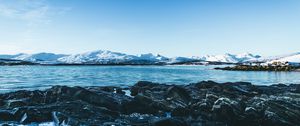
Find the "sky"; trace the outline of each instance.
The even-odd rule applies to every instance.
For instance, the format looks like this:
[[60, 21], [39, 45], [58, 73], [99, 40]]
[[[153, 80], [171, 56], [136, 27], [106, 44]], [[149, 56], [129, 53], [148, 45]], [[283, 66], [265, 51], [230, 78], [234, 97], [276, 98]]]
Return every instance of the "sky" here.
[[71, 54], [102, 49], [131, 54], [149, 53], [160, 54], [167, 56], [198, 56], [212, 54], [237, 53], [249, 52], [266, 56], [300, 52], [300, 0], [88, 0], [0, 0], [0, 54], [6, 54], [48, 52]]

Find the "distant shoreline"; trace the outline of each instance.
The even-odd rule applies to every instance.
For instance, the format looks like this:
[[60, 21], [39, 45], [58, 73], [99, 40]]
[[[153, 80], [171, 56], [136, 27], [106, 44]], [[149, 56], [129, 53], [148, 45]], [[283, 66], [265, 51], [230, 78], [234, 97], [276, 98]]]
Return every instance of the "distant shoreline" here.
[[269, 66], [253, 65], [235, 65], [237, 66], [227, 67], [217, 67], [214, 69], [219, 70], [236, 71], [270, 71], [287, 72], [298, 72], [300, 71], [300, 67], [285, 65], [287, 66]]
[[50, 64], [42, 63], [36, 63], [25, 61], [20, 61], [22, 62], [8, 63], [1, 63], [0, 61], [0, 66], [10, 66], [27, 65], [32, 65], [49, 66], [158, 66], [175, 65], [188, 65], [192, 66], [203, 65], [234, 65], [237, 63], [233, 63], [215, 62], [205, 62], [205, 63], [202, 61], [192, 62], [188, 62], [170, 63], [159, 63], [161, 62], [155, 63], [106, 63], [108, 64], [93, 63], [89, 64], [89, 63], [55, 63], [48, 63]]

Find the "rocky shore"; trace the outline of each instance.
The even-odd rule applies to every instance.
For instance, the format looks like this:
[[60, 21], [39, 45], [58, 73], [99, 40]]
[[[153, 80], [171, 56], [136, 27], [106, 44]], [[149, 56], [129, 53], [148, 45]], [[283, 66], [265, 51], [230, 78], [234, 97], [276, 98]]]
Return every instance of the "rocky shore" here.
[[219, 67], [218, 67], [214, 69], [220, 70], [224, 70], [239, 71], [295, 71], [299, 69], [299, 67], [287, 66], [269, 66], [255, 65], [251, 66], [253, 65], [235, 65], [237, 66], [229, 67], [221, 67], [223, 68]]
[[225, 83], [218, 83], [211, 81], [206, 81], [185, 85], [169, 85], [142, 81], [128, 88], [112, 87], [77, 87], [57, 86], [41, 91], [20, 91], [3, 94], [0, 94], [0, 124], [5, 125], [30, 124], [36, 124], [47, 123], [57, 125], [105, 125], [109, 126], [130, 125], [142, 126], [146, 125], [153, 126], [250, 126], [295, 126], [300, 125], [300, 85], [296, 84], [286, 85], [280, 84], [268, 86], [257, 86], [247, 82]]

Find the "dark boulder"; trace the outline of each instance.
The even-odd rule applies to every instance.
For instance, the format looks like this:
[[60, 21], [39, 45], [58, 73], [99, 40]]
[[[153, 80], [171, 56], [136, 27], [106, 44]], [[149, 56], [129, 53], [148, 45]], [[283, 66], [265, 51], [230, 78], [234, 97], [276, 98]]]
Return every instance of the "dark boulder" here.
[[152, 99], [146, 96], [138, 95], [137, 95], [130, 101], [123, 103], [123, 111], [128, 114], [134, 113], [151, 114], [159, 114], [160, 111], [166, 111], [166, 107], [162, 104], [158, 102], [153, 101]]
[[166, 97], [168, 98], [175, 99], [182, 101], [186, 103], [189, 103], [191, 99], [191, 96], [190, 96], [188, 91], [185, 89], [179, 86], [172, 86], [168, 88], [167, 91]]
[[213, 81], [201, 81], [203, 82], [199, 82], [195, 84], [195, 88], [196, 87], [200, 89], [209, 89], [214, 87], [215, 86], [219, 85], [220, 84]]
[[3, 110], [1, 111], [0, 112], [0, 121], [15, 121], [15, 117], [14, 116], [11, 112], [6, 110], [7, 111]]
[[46, 108], [39, 108], [23, 107], [25, 108], [20, 108], [16, 111], [14, 115], [18, 120], [21, 124], [28, 124], [34, 122], [40, 123], [43, 122], [47, 122], [52, 121], [51, 110], [50, 110]]
[[153, 122], [153, 124], [151, 125], [156, 126], [188, 126], [188, 124], [183, 120], [178, 119], [174, 118], [165, 118], [167, 119], [163, 119]]
[[146, 81], [139, 81], [139, 82], [135, 84], [135, 85], [130, 88], [131, 94], [131, 96], [135, 96], [139, 94], [137, 93], [142, 93], [146, 90], [148, 89], [148, 90], [152, 88], [161, 85], [157, 83], [154, 83]]
[[185, 117], [183, 116], [187, 117], [191, 115], [191, 110], [187, 108], [179, 107], [176, 108], [171, 111], [172, 118], [173, 117]]
[[241, 112], [239, 107], [238, 102], [231, 100], [227, 98], [219, 98], [214, 104], [212, 108], [212, 112], [214, 113], [215, 117], [215, 119], [225, 122], [231, 125], [235, 125], [239, 124], [241, 117]]
[[300, 84], [292, 84], [288, 87], [290, 87], [290, 91], [296, 93], [300, 93]]
[[116, 93], [120, 94], [125, 95], [126, 91], [125, 93], [122, 88], [116, 88], [115, 91], [116, 89]]

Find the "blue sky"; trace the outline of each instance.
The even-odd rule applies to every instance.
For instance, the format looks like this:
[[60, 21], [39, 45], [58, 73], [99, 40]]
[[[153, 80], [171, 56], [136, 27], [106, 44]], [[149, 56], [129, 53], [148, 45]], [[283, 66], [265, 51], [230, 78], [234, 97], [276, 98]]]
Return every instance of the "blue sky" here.
[[267, 56], [281, 54], [296, 52], [300, 51], [300, 0], [88, 0], [9, 0], [0, 0], [0, 53], [12, 54], [21, 52], [30, 53], [43, 52], [66, 53], [68, 54], [101, 49], [123, 52], [131, 54], [147, 53], [149, 52], [162, 54], [168, 56], [196, 56], [210, 54], [237, 53], [250, 52]]

